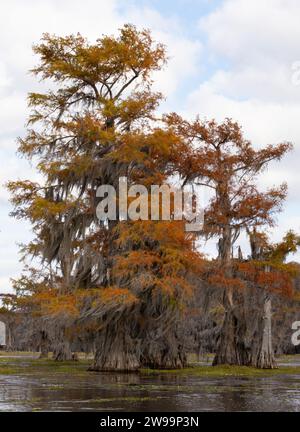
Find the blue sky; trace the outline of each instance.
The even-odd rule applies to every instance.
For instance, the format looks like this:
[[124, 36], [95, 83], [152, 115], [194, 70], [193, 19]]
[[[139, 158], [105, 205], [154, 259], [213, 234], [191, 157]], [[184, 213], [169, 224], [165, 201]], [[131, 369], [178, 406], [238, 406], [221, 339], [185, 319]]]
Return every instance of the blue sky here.
[[[285, 209], [278, 219], [278, 226], [272, 234], [277, 241], [289, 227], [300, 232], [299, 192], [300, 170], [300, 81], [295, 74], [300, 57], [300, 2], [296, 0], [160, 0], [87, 0], [83, 2], [78, 0], [11, 0], [1, 5], [0, 52], [0, 222], [0, 293], [10, 290], [9, 278], [20, 274], [16, 242], [24, 242], [30, 238], [30, 227], [24, 223], [9, 218], [8, 195], [2, 184], [10, 179], [23, 178], [37, 179], [34, 169], [25, 161], [16, 156], [16, 137], [23, 134], [27, 114], [26, 93], [40, 87], [27, 72], [36, 62], [31, 50], [32, 44], [39, 40], [43, 32], [62, 34], [80, 32], [92, 41], [104, 33], [116, 33], [118, 28], [127, 22], [151, 29], [155, 38], [166, 44], [170, 60], [166, 68], [155, 76], [155, 88], [166, 94], [166, 100], [161, 109], [165, 111], [175, 110], [191, 119], [197, 112], [202, 117], [222, 119], [232, 117], [242, 124], [246, 135], [257, 146], [289, 140], [295, 144], [295, 151], [280, 164], [273, 164], [260, 180], [263, 188], [286, 181], [289, 185], [289, 194]], [[205, 252], [214, 252], [215, 244], [205, 246]]]
[[207, 14], [215, 9], [222, 3], [222, 0], [171, 0], [143, 0], [131, 1], [125, 0], [120, 2], [120, 10], [126, 10], [126, 9], [130, 3], [136, 7], [145, 7], [157, 10], [164, 18], [173, 17], [182, 23], [182, 31], [187, 34], [197, 37], [197, 32], [196, 28], [199, 17]]

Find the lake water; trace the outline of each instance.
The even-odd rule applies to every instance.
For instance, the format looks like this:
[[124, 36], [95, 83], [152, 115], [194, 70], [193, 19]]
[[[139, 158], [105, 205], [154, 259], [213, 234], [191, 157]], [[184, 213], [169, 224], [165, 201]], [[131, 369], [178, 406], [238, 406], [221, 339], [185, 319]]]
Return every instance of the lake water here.
[[279, 375], [267, 377], [202, 377], [171, 374], [151, 375], [129, 374], [95, 373], [91, 372], [76, 375], [68, 374], [56, 374], [50, 372], [44, 375], [21, 374], [17, 375], [0, 375], [0, 411], [115, 411], [175, 411], [179, 412], [190, 411], [300, 411], [300, 375]]

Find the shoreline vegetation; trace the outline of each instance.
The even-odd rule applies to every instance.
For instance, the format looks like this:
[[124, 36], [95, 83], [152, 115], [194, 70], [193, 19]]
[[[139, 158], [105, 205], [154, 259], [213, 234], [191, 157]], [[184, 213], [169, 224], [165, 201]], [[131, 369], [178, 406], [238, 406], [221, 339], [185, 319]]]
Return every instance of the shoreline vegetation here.
[[[260, 377], [266, 377], [276, 375], [300, 375], [300, 355], [284, 355], [277, 358], [278, 367], [274, 369], [262, 369], [245, 366], [240, 366], [220, 365], [212, 367], [213, 355], [205, 355], [198, 360], [200, 361], [195, 361], [195, 355], [189, 355], [188, 367], [180, 369], [148, 369], [142, 368], [134, 373], [144, 375], [172, 374], [173, 375], [205, 377], [209, 376], [219, 378], [231, 376]], [[79, 361], [66, 361], [58, 362], [49, 358], [38, 359], [38, 353], [30, 352], [10, 352], [0, 351], [0, 375], [36, 375], [48, 373], [55, 374], [87, 375], [96, 373], [88, 370], [92, 357], [88, 357], [84, 355], [79, 355]], [[97, 372], [105, 374], [113, 374], [121, 372]]]

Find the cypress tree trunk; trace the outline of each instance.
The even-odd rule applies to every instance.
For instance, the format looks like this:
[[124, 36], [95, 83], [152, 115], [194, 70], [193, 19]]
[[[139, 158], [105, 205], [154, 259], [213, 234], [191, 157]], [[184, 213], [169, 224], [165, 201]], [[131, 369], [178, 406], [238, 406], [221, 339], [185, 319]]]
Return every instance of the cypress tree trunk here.
[[[248, 359], [248, 353], [245, 346], [244, 339], [246, 328], [245, 317], [241, 306], [242, 302], [237, 293], [234, 292], [232, 287], [227, 287], [224, 291], [223, 303], [225, 311], [225, 315], [219, 338], [215, 357], [213, 361], [213, 365], [225, 364], [234, 365], [243, 365], [247, 363]], [[219, 259], [223, 269], [225, 277], [231, 278], [232, 276], [231, 260], [232, 246], [232, 232], [230, 227], [226, 226], [223, 231], [223, 234], [219, 241]]]
[[256, 335], [255, 335], [251, 353], [250, 364], [255, 367], [265, 369], [272, 369], [276, 367], [276, 363], [273, 350], [272, 343], [272, 333], [271, 320], [272, 316], [271, 307], [271, 301], [270, 297], [266, 294], [263, 301], [263, 312], [258, 324], [258, 330]]
[[110, 371], [129, 372], [136, 371], [141, 367], [138, 345], [130, 336], [129, 332], [126, 331], [128, 326], [124, 326], [120, 325], [108, 325], [106, 329], [99, 333], [95, 341], [96, 350], [93, 365], [88, 369], [91, 371]]
[[[225, 315], [219, 338], [215, 357], [213, 361], [213, 367], [220, 364], [239, 365], [247, 364], [248, 360], [248, 354], [244, 342], [244, 337], [246, 330], [246, 326], [244, 314], [242, 306], [243, 302], [242, 297], [235, 292], [232, 287], [227, 287], [224, 291], [223, 305], [225, 310]], [[232, 232], [229, 225], [224, 228], [222, 236], [219, 241], [219, 259], [223, 269], [225, 278], [232, 278], [231, 260], [232, 246], [233, 242], [232, 237]]]
[[[276, 365], [272, 343], [272, 308], [270, 295], [266, 292], [258, 288], [259, 292], [257, 295], [259, 306], [261, 312], [259, 317], [256, 331], [253, 336], [253, 341], [251, 347], [251, 351], [249, 364], [255, 367], [265, 369], [272, 369], [276, 367]], [[261, 247], [255, 228], [252, 233], [248, 229], [248, 234], [250, 238], [251, 251], [253, 259], [264, 259], [263, 249]], [[265, 272], [270, 272], [271, 270], [269, 265], [265, 265]]]
[[76, 360], [76, 358], [72, 352], [71, 348], [71, 344], [70, 341], [66, 335], [66, 330], [64, 326], [60, 327], [59, 325], [55, 333], [55, 344], [53, 344], [53, 359], [56, 361], [67, 361]]
[[215, 358], [214, 356], [213, 365], [227, 364], [232, 365], [246, 365], [249, 361], [249, 354], [244, 342], [244, 336], [246, 332], [246, 324], [244, 314], [239, 310], [241, 306], [234, 307], [230, 300], [225, 293], [227, 299], [225, 309], [225, 315], [219, 338]]
[[53, 352], [53, 359], [56, 361], [69, 361], [74, 360], [76, 359], [71, 350], [70, 344], [69, 341], [61, 341], [54, 347]]
[[145, 367], [160, 369], [180, 369], [187, 366], [187, 362], [186, 353], [182, 344], [175, 332], [171, 331], [169, 334], [155, 340], [151, 340], [146, 337], [143, 343], [141, 364]]
[[13, 351], [13, 347], [12, 332], [10, 324], [7, 324], [6, 327], [6, 343], [5, 350], [9, 352], [9, 351]]
[[[172, 324], [163, 323], [147, 316], [148, 311], [136, 310], [131, 316], [110, 324], [102, 331], [97, 336], [95, 342], [95, 351], [94, 364], [88, 369], [92, 371], [117, 371], [124, 372], [137, 371], [141, 366], [160, 369], [179, 369], [185, 367], [187, 364], [186, 354], [181, 340]], [[167, 331], [165, 327], [169, 327]]]
[[41, 333], [40, 350], [39, 358], [41, 359], [44, 358], [48, 358], [49, 348], [49, 341], [47, 335], [43, 330]]

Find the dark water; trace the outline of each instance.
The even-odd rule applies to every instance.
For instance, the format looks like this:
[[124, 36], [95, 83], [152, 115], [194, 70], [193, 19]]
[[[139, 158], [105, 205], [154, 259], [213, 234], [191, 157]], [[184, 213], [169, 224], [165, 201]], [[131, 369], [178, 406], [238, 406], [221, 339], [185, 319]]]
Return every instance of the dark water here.
[[108, 374], [102, 373], [96, 374], [91, 372], [83, 375], [57, 375], [49, 373], [43, 376], [15, 375], [0, 375], [0, 411], [87, 411], [91, 410], [108, 411], [190, 411], [300, 411], [300, 375], [279, 375], [271, 377], [229, 377], [215, 378], [173, 375], [163, 375], [153, 376], [133, 374]]

